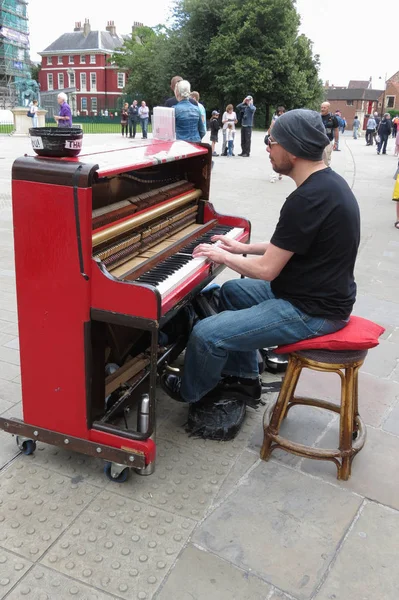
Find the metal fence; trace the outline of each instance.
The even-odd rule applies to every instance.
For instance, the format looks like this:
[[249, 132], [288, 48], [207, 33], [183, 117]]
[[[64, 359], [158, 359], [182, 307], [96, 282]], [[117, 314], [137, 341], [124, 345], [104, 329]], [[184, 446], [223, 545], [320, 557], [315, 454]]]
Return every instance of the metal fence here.
[[[84, 133], [90, 134], [105, 133], [121, 133], [120, 115], [113, 117], [105, 117], [101, 116], [93, 117], [73, 116], [73, 127], [81, 127]], [[49, 117], [46, 117], [46, 126], [57, 126], [55, 120]], [[150, 124], [147, 131], [151, 132], [151, 126]], [[140, 126], [138, 126], [138, 131], [141, 132]]]

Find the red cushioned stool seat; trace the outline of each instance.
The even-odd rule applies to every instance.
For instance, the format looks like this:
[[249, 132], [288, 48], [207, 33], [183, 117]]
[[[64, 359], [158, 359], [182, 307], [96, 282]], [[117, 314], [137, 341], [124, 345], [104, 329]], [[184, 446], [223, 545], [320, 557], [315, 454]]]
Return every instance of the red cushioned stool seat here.
[[[353, 457], [361, 450], [365, 442], [366, 431], [358, 410], [358, 371], [363, 363], [369, 349], [377, 345], [379, 336], [384, 332], [384, 328], [368, 320], [353, 316], [344, 328], [334, 333], [305, 340], [288, 345], [278, 347], [274, 352], [290, 354], [287, 371], [277, 400], [266, 408], [263, 424], [264, 428], [264, 439], [260, 455], [262, 459], [267, 461], [275, 448], [279, 448], [303, 457], [334, 462], [337, 468], [337, 478], [347, 480], [350, 476]], [[280, 427], [289, 410], [296, 405], [313, 406], [326, 409], [340, 414], [339, 449], [322, 449], [310, 447], [290, 441], [279, 434]], [[314, 398], [295, 397], [295, 391], [301, 372], [305, 368], [323, 372], [335, 372], [341, 377], [341, 405]]]

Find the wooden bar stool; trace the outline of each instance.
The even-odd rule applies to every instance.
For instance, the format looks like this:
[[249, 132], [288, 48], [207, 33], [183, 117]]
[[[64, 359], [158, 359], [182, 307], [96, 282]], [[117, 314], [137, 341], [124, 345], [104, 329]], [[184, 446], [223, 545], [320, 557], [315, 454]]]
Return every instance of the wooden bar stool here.
[[[379, 337], [385, 329], [374, 323], [358, 317], [351, 317], [348, 325], [336, 333], [280, 347], [275, 352], [290, 353], [289, 363], [278, 399], [267, 407], [264, 416], [264, 439], [260, 454], [261, 459], [267, 461], [275, 447], [303, 457], [334, 462], [337, 468], [337, 479], [347, 480], [350, 476], [353, 457], [363, 448], [366, 437], [366, 430], [358, 409], [358, 372], [366, 357], [368, 349], [377, 346]], [[332, 411], [340, 414], [339, 449], [319, 449], [292, 442], [278, 434], [283, 420], [293, 405], [314, 406]], [[324, 372], [336, 372], [341, 379], [341, 400], [340, 405], [319, 399], [296, 397], [295, 390], [303, 368]]]

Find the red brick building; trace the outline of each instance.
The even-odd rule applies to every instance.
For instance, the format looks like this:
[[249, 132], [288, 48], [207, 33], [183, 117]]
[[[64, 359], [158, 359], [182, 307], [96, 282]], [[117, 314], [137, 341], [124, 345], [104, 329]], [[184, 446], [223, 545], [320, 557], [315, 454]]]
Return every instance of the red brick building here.
[[376, 111], [380, 114], [393, 110], [399, 111], [399, 71], [387, 80], [385, 90], [377, 90], [371, 89], [371, 77], [369, 81], [351, 80], [347, 88], [330, 86], [327, 81], [325, 88], [325, 98], [331, 105], [332, 113], [340, 109], [342, 116], [346, 119], [348, 129], [352, 129], [353, 120], [356, 114], [363, 125], [364, 129], [367, 122], [367, 116]]
[[[39, 77], [42, 104], [52, 115], [57, 107], [56, 102], [57, 95], [62, 91], [68, 94], [68, 99], [74, 114], [91, 115], [102, 114], [104, 110], [112, 110], [120, 107], [126, 82], [126, 73], [110, 63], [111, 54], [123, 45], [124, 36], [117, 35], [115, 26], [113, 21], [109, 21], [104, 31], [93, 31], [87, 18], [82, 26], [80, 22], [76, 23], [73, 32], [63, 34], [39, 54], [43, 57]], [[133, 29], [139, 25], [135, 23]]]

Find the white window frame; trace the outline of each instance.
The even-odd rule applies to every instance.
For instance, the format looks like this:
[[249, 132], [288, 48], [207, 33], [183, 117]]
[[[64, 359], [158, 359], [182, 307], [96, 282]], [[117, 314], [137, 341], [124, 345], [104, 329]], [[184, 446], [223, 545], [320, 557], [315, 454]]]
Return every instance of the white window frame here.
[[68, 77], [69, 87], [74, 88], [76, 87], [76, 78], [75, 73], [71, 73], [73, 74], [68, 74]]
[[96, 62], [96, 55], [90, 55], [90, 64], [94, 64], [95, 66]]
[[81, 72], [80, 75], [80, 91], [82, 92], [86, 92], [87, 90], [87, 75], [85, 72]]
[[54, 90], [54, 81], [53, 74], [51, 73], [47, 73], [47, 90], [50, 91]]
[[[97, 79], [96, 74], [95, 72], [91, 72], [90, 75], [90, 91], [97, 91]], [[94, 80], [94, 84], [93, 86], [93, 82]]]
[[74, 57], [73, 55], [69, 55], [68, 58], [68, 64], [72, 64], [73, 66], [74, 62]]
[[[57, 75], [57, 79], [58, 89], [64, 89], [64, 73], [58, 73]], [[60, 84], [61, 81], [61, 86]]]
[[63, 57], [61, 56], [57, 56], [57, 65], [63, 65]]
[[47, 64], [48, 66], [52, 65], [52, 56], [48, 56], [47, 59]]
[[86, 64], [86, 55], [80, 55], [80, 64]]
[[[125, 86], [126, 78], [126, 74], [123, 72], [118, 72], [117, 75], [117, 88], [119, 89], [123, 89]], [[120, 83], [120, 76], [122, 79], [123, 83], [121, 86]]]
[[91, 100], [91, 112], [97, 112], [98, 110], [98, 101], [97, 97], [92, 97]]
[[[396, 97], [395, 95], [387, 95], [386, 97], [385, 108], [391, 108], [391, 109], [395, 107]], [[392, 98], [393, 99], [393, 103], [392, 106], [389, 106], [388, 100]]]
[[[86, 97], [82, 97], [81, 100], [81, 111], [86, 111], [86, 113], [88, 109], [87, 106], [87, 99]], [[85, 102], [85, 107], [84, 105]]]

